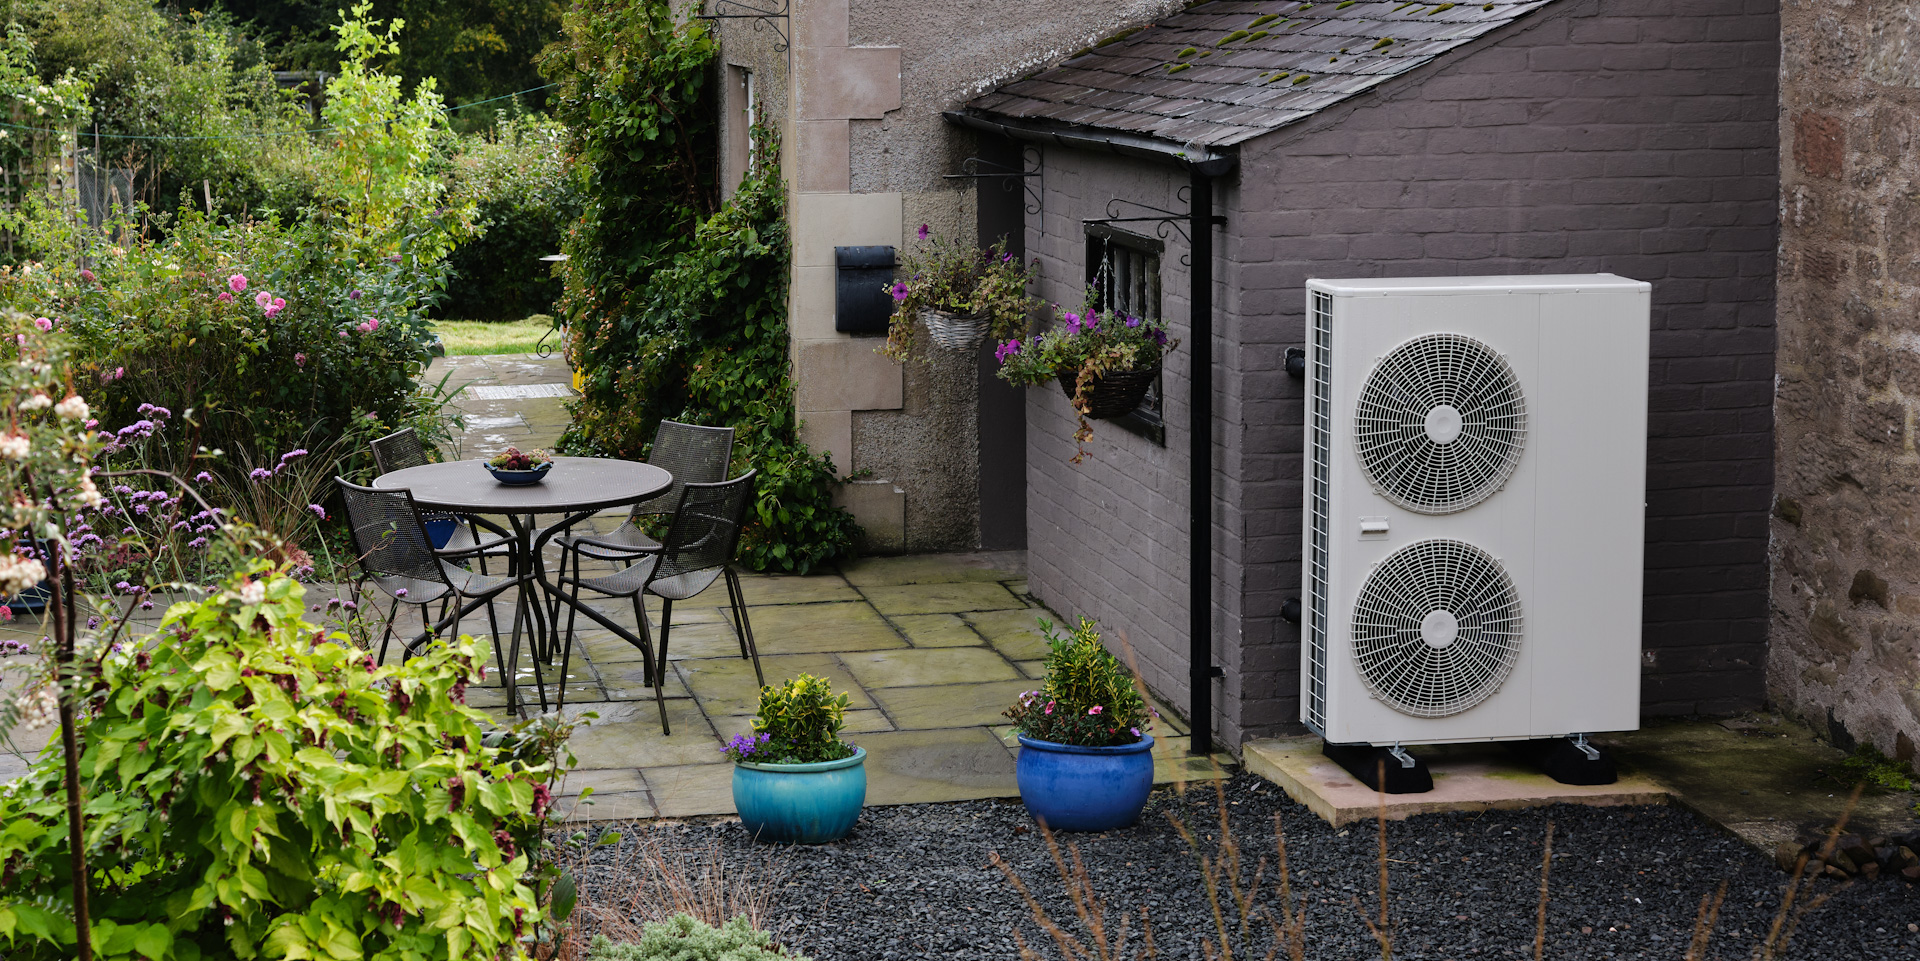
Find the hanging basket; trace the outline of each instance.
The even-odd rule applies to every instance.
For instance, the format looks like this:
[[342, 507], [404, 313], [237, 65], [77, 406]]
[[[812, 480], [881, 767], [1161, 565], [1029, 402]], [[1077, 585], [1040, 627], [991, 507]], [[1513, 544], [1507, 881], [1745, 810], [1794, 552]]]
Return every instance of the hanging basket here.
[[[1088, 398], [1090, 409], [1085, 416], [1091, 419], [1101, 420], [1116, 418], [1132, 412], [1139, 406], [1160, 372], [1160, 366], [1155, 366], [1137, 371], [1111, 371], [1094, 379]], [[1077, 371], [1063, 371], [1058, 376], [1058, 382], [1070, 402], [1075, 394]]]
[[954, 350], [972, 350], [983, 340], [989, 330], [990, 319], [983, 315], [960, 315], [932, 309], [923, 309], [920, 315], [930, 334], [932, 341], [939, 347]]

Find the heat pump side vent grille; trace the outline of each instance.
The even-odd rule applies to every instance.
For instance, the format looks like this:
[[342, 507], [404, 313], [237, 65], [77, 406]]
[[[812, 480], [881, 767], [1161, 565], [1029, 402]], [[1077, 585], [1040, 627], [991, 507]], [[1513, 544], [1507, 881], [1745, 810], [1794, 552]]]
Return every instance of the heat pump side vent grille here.
[[1363, 385], [1356, 404], [1354, 443], [1362, 466], [1382, 496], [1408, 510], [1431, 515], [1455, 513], [1474, 506], [1498, 491], [1517, 467], [1526, 438], [1526, 407], [1516, 375], [1503, 357], [1488, 345], [1459, 333], [1435, 333], [1416, 337], [1398, 346], [1379, 361]]
[[1310, 466], [1308, 579], [1307, 634], [1309, 681], [1305, 720], [1309, 727], [1324, 736], [1326, 725], [1328, 638], [1328, 578], [1330, 559], [1330, 465], [1333, 427], [1331, 388], [1332, 297], [1315, 291], [1311, 323], [1312, 349], [1310, 435]]
[[1518, 658], [1522, 636], [1522, 610], [1518, 589], [1497, 560], [1479, 548], [1450, 538], [1415, 542], [1392, 553], [1372, 571], [1355, 602], [1352, 624], [1353, 660], [1362, 680], [1374, 695], [1399, 712], [1418, 717], [1443, 717], [1463, 712], [1489, 698], [1510, 675]]

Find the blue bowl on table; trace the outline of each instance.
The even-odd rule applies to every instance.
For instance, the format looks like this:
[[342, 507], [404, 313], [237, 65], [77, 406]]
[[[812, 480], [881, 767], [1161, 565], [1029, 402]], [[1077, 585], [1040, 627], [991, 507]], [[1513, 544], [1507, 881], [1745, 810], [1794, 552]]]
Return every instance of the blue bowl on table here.
[[487, 465], [487, 468], [497, 481], [508, 486], [521, 486], [541, 483], [553, 465], [550, 461], [529, 470], [507, 470]]

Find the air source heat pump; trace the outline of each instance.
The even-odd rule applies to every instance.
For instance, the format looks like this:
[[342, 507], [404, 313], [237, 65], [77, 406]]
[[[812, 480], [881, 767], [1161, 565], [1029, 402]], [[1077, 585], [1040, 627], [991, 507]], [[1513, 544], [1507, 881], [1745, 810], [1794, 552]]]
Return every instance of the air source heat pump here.
[[1638, 728], [1650, 284], [1604, 275], [1309, 281], [1303, 618], [1303, 711], [1307, 724], [1332, 744], [1388, 745], [1539, 738]]

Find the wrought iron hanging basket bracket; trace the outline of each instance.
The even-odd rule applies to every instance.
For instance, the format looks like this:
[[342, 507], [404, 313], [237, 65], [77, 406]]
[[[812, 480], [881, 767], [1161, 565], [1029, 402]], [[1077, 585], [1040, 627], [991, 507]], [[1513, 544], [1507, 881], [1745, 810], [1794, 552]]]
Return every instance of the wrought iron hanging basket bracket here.
[[1043, 183], [1044, 178], [1041, 153], [1038, 145], [1026, 144], [1022, 150], [1022, 169], [1017, 170], [979, 157], [968, 157], [961, 161], [959, 174], [942, 174], [944, 180], [1000, 180], [1003, 191], [1012, 192], [1018, 183], [1023, 190], [1026, 198], [1025, 212], [1029, 215], [1037, 215], [1042, 211]]

